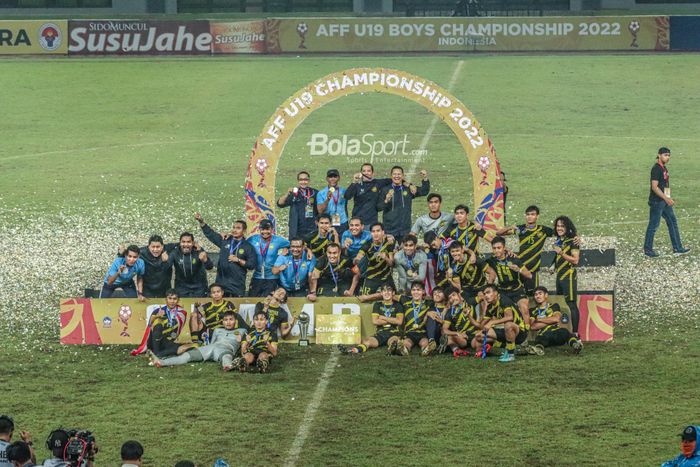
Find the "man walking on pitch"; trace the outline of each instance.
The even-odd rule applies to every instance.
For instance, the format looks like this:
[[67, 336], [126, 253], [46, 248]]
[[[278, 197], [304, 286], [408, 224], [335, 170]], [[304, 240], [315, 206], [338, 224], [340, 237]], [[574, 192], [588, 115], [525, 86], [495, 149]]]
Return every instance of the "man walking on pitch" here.
[[662, 147], [658, 150], [657, 161], [651, 169], [651, 185], [648, 203], [650, 208], [649, 222], [647, 227], [644, 244], [644, 252], [647, 257], [655, 257], [659, 256], [653, 249], [653, 244], [655, 233], [659, 226], [662, 216], [667, 224], [674, 254], [686, 254], [691, 250], [683, 246], [681, 240], [676, 217], [673, 209], [674, 201], [671, 197], [671, 191], [667, 167], [671, 154], [669, 148]]

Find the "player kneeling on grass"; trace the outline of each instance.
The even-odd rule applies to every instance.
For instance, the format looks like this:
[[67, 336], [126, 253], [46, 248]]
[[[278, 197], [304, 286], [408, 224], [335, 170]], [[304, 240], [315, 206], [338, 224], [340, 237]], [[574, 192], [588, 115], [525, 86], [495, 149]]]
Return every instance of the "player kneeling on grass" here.
[[560, 327], [561, 313], [558, 303], [550, 304], [548, 301], [548, 291], [544, 286], [539, 286], [534, 289], [534, 299], [537, 306], [530, 310], [531, 329], [538, 332], [534, 344], [527, 347], [528, 353], [536, 355], [544, 355], [544, 348], [551, 346], [558, 346], [567, 344], [572, 347], [575, 353], [580, 353], [583, 347], [581, 340], [565, 328]]
[[414, 282], [411, 286], [410, 292], [412, 296], [400, 296], [400, 302], [404, 309], [403, 333], [403, 339], [400, 344], [398, 353], [403, 356], [409, 355], [412, 348], [416, 345], [420, 346], [422, 356], [429, 356], [436, 348], [436, 344], [435, 340], [429, 340], [426, 330], [426, 326], [428, 314], [433, 304], [428, 300], [424, 298], [424, 288], [422, 282]]
[[[484, 289], [484, 298], [487, 304], [487, 307], [484, 314], [484, 320], [481, 321], [482, 329], [486, 332], [488, 340], [494, 342], [494, 346], [498, 347], [505, 346], [506, 351], [498, 361], [505, 362], [511, 362], [515, 360], [515, 346], [521, 344], [527, 340], [528, 332], [527, 334], [525, 323], [516, 304], [505, 295], [501, 295], [494, 285], [487, 285]], [[483, 333], [477, 334], [475, 343], [477, 347], [483, 344]], [[498, 325], [503, 325], [503, 328], [495, 329], [493, 328]]]
[[277, 336], [277, 332], [268, 329], [267, 322], [267, 317], [264, 311], [255, 311], [253, 322], [253, 329], [248, 332], [241, 345], [241, 357], [234, 361], [234, 366], [237, 366], [241, 372], [248, 371], [251, 366], [255, 364], [261, 373], [267, 372], [271, 360], [278, 355]]
[[470, 354], [468, 350], [481, 327], [474, 307], [465, 301], [458, 289], [454, 288], [447, 292], [449, 306], [443, 322], [442, 335], [440, 342], [439, 353], [442, 353], [448, 346], [455, 357], [466, 356]]
[[399, 330], [403, 323], [404, 317], [404, 309], [400, 302], [393, 299], [394, 291], [392, 285], [386, 285], [381, 289], [382, 301], [375, 302], [372, 314], [372, 321], [376, 328], [376, 334], [364, 340], [360, 345], [352, 347], [338, 346], [338, 350], [342, 353], [363, 353], [369, 349], [384, 346], [388, 346], [388, 356], [396, 353], [400, 339], [400, 334]]
[[173, 366], [186, 364], [192, 362], [197, 362], [210, 361], [221, 362], [223, 371], [230, 371], [233, 367], [233, 359], [238, 352], [240, 347], [240, 343], [243, 337], [250, 329], [243, 319], [238, 314], [233, 311], [227, 311], [223, 313], [222, 322], [222, 327], [215, 328], [212, 333], [210, 343], [201, 347], [191, 349], [179, 356], [163, 359], [154, 358], [153, 362], [156, 367]]

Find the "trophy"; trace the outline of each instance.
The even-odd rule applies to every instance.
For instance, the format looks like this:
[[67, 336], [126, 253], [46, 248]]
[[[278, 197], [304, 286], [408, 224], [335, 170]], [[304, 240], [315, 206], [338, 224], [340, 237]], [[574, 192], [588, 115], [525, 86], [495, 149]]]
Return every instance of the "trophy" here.
[[310, 316], [306, 312], [302, 312], [298, 318], [298, 324], [300, 332], [300, 337], [298, 342], [299, 346], [309, 346], [308, 333], [308, 329], [310, 321]]

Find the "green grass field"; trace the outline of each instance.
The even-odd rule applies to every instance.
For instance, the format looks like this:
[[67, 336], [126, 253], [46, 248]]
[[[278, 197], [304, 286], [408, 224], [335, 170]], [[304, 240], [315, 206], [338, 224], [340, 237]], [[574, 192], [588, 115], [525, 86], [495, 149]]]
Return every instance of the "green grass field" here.
[[[4, 340], [0, 369], [5, 384], [1, 411], [11, 413], [21, 429], [35, 432], [40, 459], [48, 456], [42, 440], [57, 425], [94, 429], [101, 447], [99, 465], [115, 465], [122, 441], [135, 437], [144, 443], [148, 465], [166, 466], [185, 456], [207, 465], [220, 456], [237, 465], [283, 464], [294, 460], [299, 465], [447, 464], [540, 465], [654, 465], [678, 453], [677, 432], [699, 416], [700, 358], [700, 276], [697, 271], [700, 210], [697, 149], [700, 143], [700, 66], [697, 55], [642, 55], [446, 56], [310, 58], [2, 60], [3, 136], [0, 140], [0, 231], [0, 334]], [[329, 72], [359, 66], [378, 66], [405, 70], [446, 86], [473, 112], [493, 141], [509, 181], [508, 222], [520, 221], [525, 205], [539, 204], [544, 223], [563, 213], [572, 216], [583, 237], [617, 237], [616, 338], [613, 343], [588, 345], [580, 358], [558, 350], [541, 359], [523, 358], [506, 368], [494, 360], [387, 358], [380, 352], [344, 359], [321, 348], [285, 348], [270, 375], [225, 375], [213, 364], [157, 371], [119, 347], [65, 347], [58, 345], [58, 300], [98, 285], [120, 241], [143, 242], [155, 231], [173, 240], [183, 229], [199, 232], [192, 215], [199, 210], [212, 225], [223, 229], [243, 213], [243, 183], [250, 148], [268, 117], [291, 93]], [[406, 136], [416, 150], [434, 117], [422, 107], [394, 96], [374, 94], [349, 96], [318, 110], [293, 134], [280, 164], [277, 186], [287, 188], [301, 166], [310, 170], [314, 187], [322, 184], [327, 167], [339, 167], [345, 184], [360, 165], [345, 158], [310, 157], [306, 144], [313, 132], [335, 136], [371, 133], [388, 140]], [[641, 247], [647, 216], [648, 174], [659, 145], [673, 149], [670, 170], [682, 236], [694, 252], [682, 258], [673, 258], [664, 225], [659, 229], [656, 249], [664, 255], [654, 261], [643, 258]], [[440, 123], [425, 147], [427, 154], [415, 169], [428, 168], [435, 190], [444, 195], [446, 208], [472, 200], [470, 174], [456, 138]], [[311, 422], [304, 415], [321, 379], [328, 386]], [[289, 457], [301, 426], [309, 432], [298, 458]], [[376, 164], [380, 174], [394, 164], [388, 161]]]

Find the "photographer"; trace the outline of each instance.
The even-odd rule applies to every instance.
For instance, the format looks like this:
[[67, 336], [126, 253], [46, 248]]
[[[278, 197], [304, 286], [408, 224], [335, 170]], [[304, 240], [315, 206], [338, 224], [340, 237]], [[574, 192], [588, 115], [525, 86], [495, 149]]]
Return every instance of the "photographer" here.
[[9, 460], [9, 465], [16, 467], [36, 467], [36, 464], [32, 461], [33, 455], [31, 446], [27, 443], [23, 441], [16, 441], [16, 442], [8, 446], [6, 452], [8, 462]]
[[[7, 415], [0, 415], [0, 467], [10, 467], [14, 465], [8, 457], [8, 450], [11, 446], [11, 442], [15, 427], [13, 419]], [[32, 448], [31, 449], [32, 443], [31, 433], [24, 431], [20, 431], [20, 437], [24, 444], [29, 447], [31, 461], [36, 462], [35, 454]], [[24, 464], [16, 464], [20, 466]]]
[[47, 440], [47, 447], [52, 453], [53, 457], [47, 460], [43, 463], [43, 467], [93, 467], [95, 455], [97, 454], [98, 450], [93, 433], [89, 431], [81, 430], [68, 430], [61, 428], [52, 431]]
[[142, 459], [144, 451], [143, 447], [138, 441], [133, 440], [124, 442], [121, 448], [121, 453], [122, 467], [140, 467], [142, 464]]

